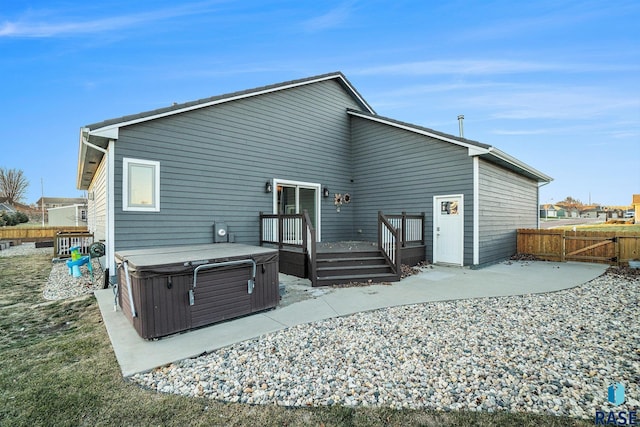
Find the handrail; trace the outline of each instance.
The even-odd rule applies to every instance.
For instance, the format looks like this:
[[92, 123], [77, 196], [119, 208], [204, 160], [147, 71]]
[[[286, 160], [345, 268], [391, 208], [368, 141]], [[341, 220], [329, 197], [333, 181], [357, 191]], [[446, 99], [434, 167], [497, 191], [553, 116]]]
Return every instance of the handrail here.
[[197, 282], [197, 275], [200, 270], [209, 269], [218, 267], [239, 265], [250, 264], [252, 265], [252, 275], [247, 284], [247, 293], [251, 295], [255, 286], [255, 280], [257, 265], [255, 260], [251, 259], [245, 259], [239, 260], [229, 261], [198, 265], [194, 270], [193, 276], [193, 280], [192, 289], [189, 290], [189, 303], [192, 307], [195, 303], [194, 289], [196, 288]]
[[401, 276], [401, 251], [400, 242], [402, 233], [400, 228], [394, 226], [385, 216], [380, 210], [378, 213], [378, 247], [391, 266], [399, 280]]
[[260, 211], [260, 244], [263, 245], [264, 243], [277, 244], [280, 249], [286, 246], [304, 248], [303, 223], [303, 214], [265, 214]]
[[425, 244], [424, 234], [425, 226], [425, 213], [423, 212], [419, 214], [407, 214], [406, 212], [402, 212], [402, 214], [384, 214], [384, 215], [392, 226], [401, 230], [401, 246], [404, 247], [409, 243], [419, 243], [421, 246]]

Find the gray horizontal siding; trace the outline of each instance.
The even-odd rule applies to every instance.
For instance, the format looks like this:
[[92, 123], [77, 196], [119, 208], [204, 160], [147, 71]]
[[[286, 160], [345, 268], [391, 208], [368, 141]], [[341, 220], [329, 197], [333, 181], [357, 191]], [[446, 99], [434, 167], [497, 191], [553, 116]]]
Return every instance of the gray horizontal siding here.
[[472, 263], [472, 218], [473, 165], [466, 148], [401, 129], [357, 117], [352, 117], [352, 133], [355, 181], [354, 185], [353, 202], [355, 213], [355, 232], [363, 239], [377, 240], [377, 211], [381, 210], [386, 213], [415, 213], [426, 212], [425, 226], [427, 259], [432, 261], [433, 195], [463, 194], [465, 206], [465, 264]]
[[[352, 192], [351, 174], [350, 127], [345, 108], [357, 108], [357, 104], [336, 81], [327, 81], [244, 99], [130, 126], [120, 130], [120, 137], [115, 146], [115, 167], [116, 250], [165, 245], [209, 243], [213, 241], [212, 223], [225, 222], [239, 243], [259, 244], [259, 211], [272, 212], [272, 195], [264, 192], [265, 182], [273, 178], [319, 183], [335, 192]], [[159, 161], [161, 170], [160, 200], [161, 210], [155, 213], [122, 211], [122, 157]], [[335, 211], [332, 198], [322, 198], [322, 239], [327, 241], [351, 238], [353, 213], [346, 209], [339, 214]]]
[[501, 167], [480, 159], [479, 164], [479, 214], [480, 218], [479, 239], [479, 260], [480, 264], [495, 262], [512, 256], [516, 251], [516, 228], [536, 228], [538, 211], [537, 204], [538, 187], [537, 182], [517, 174]]

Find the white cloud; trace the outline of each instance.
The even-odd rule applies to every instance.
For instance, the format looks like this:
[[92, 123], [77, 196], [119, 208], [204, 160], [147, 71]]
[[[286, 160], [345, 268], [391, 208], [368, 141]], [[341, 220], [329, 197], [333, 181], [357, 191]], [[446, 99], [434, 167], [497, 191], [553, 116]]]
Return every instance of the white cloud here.
[[336, 27], [344, 23], [350, 16], [353, 3], [349, 2], [341, 5], [323, 14], [307, 20], [303, 24], [304, 29], [311, 32], [320, 31]]
[[494, 75], [553, 72], [579, 73], [613, 71], [635, 71], [640, 70], [639, 65], [611, 64], [597, 64], [570, 62], [546, 62], [496, 59], [465, 59], [463, 60], [437, 60], [410, 62], [370, 67], [352, 71], [353, 75], [388, 75], [411, 76], [446, 75], [457, 76], [461, 75]]
[[174, 8], [164, 9], [148, 12], [143, 12], [97, 19], [92, 19], [83, 17], [69, 18], [62, 18], [50, 15], [46, 18], [33, 19], [31, 14], [13, 22], [7, 21], [0, 25], [0, 37], [46, 38], [50, 37], [99, 33], [131, 27], [145, 23], [165, 20], [177, 17], [202, 13], [215, 2], [209, 2], [185, 4]]

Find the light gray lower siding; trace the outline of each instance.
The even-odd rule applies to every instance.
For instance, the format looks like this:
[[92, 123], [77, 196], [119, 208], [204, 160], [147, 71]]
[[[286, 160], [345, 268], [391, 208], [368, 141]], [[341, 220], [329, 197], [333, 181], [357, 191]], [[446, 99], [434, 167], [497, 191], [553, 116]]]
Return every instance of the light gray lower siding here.
[[88, 199], [87, 222], [88, 230], [94, 234], [94, 241], [106, 241], [106, 200], [107, 194], [106, 171], [106, 155], [102, 160], [90, 185], [88, 191], [92, 196]]
[[516, 229], [521, 228], [536, 228], [538, 211], [537, 202], [537, 195], [538, 189], [537, 182], [481, 159], [479, 159], [479, 215], [480, 219], [479, 238], [479, 264], [485, 264], [495, 262], [509, 257], [516, 253]]
[[377, 211], [393, 214], [404, 212], [410, 213], [426, 213], [425, 221], [426, 255], [428, 260], [432, 260], [433, 195], [464, 194], [465, 227], [464, 260], [465, 265], [471, 264], [473, 260], [472, 206], [473, 176], [473, 165], [466, 148], [401, 129], [356, 117], [352, 117], [352, 132], [354, 167], [354, 181], [353, 203], [346, 209], [353, 209], [355, 216], [355, 235], [364, 240], [377, 240]]
[[[346, 108], [358, 108], [354, 101], [335, 80], [231, 102], [122, 128], [115, 146], [115, 170], [116, 250], [166, 245], [184, 245], [213, 242], [213, 222], [225, 222], [238, 243], [259, 244], [259, 212], [272, 213], [272, 194], [265, 193], [265, 182], [273, 178], [318, 183], [329, 188], [331, 192], [352, 192], [349, 142], [350, 128]], [[122, 157], [159, 161], [161, 172], [160, 195], [160, 213], [128, 212], [122, 210]], [[336, 213], [332, 198], [322, 199], [323, 240], [328, 241], [350, 238], [353, 227], [352, 212]]]

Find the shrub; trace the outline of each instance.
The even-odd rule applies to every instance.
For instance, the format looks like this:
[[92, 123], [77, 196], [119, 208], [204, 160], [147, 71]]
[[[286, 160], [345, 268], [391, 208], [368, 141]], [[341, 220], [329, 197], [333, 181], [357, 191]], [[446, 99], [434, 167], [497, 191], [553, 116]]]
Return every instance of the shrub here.
[[21, 212], [17, 212], [13, 215], [15, 215], [17, 222], [18, 223], [25, 223], [29, 222], [29, 218], [25, 213]]

